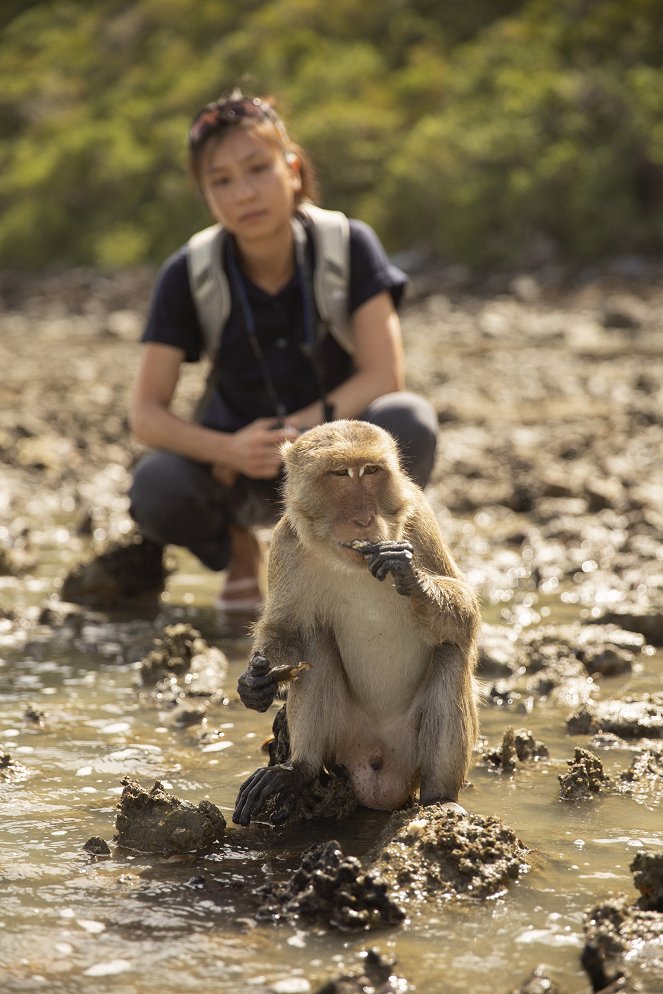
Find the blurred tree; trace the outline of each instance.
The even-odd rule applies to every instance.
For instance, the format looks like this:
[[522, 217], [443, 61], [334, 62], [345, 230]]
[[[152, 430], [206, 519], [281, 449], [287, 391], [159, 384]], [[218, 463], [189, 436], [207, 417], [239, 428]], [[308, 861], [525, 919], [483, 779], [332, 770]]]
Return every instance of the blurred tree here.
[[55, 263], [119, 267], [162, 258], [208, 218], [186, 175], [186, 128], [198, 106], [239, 82], [247, 92], [275, 93], [297, 139], [309, 149], [319, 167], [324, 202], [372, 221], [393, 250], [415, 245], [474, 266], [527, 265], [538, 260], [542, 245], [567, 260], [588, 260], [623, 252], [659, 252], [663, 246], [663, 0], [475, 0], [386, 0], [381, 4], [357, 4], [355, 0], [247, 0], [240, 6], [229, 0], [117, 0], [7, 1], [0, 15], [0, 265], [39, 268]]

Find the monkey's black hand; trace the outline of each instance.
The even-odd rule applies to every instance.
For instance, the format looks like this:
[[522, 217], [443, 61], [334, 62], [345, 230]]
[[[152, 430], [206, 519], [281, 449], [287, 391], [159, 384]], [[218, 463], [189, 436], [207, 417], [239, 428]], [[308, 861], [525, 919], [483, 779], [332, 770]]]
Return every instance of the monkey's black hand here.
[[271, 817], [272, 824], [277, 825], [286, 820], [293, 811], [296, 803], [310, 777], [301, 766], [284, 764], [259, 769], [241, 785], [238, 795], [232, 819], [234, 823], [246, 826], [259, 815], [269, 798], [275, 797], [279, 805]]
[[370, 571], [378, 580], [383, 581], [390, 572], [393, 577], [395, 589], [404, 596], [409, 596], [418, 584], [414, 570], [412, 545], [406, 541], [386, 541], [378, 543], [368, 543], [354, 546], [366, 559]]
[[274, 699], [278, 691], [278, 684], [271, 674], [269, 661], [257, 651], [252, 656], [247, 670], [240, 676], [237, 687], [240, 698], [246, 707], [261, 712], [266, 711]]

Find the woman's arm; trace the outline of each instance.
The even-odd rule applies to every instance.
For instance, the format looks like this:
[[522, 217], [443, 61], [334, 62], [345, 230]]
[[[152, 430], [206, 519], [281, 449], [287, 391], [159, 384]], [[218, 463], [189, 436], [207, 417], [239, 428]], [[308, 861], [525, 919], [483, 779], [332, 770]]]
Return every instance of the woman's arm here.
[[292, 428], [273, 429], [274, 420], [266, 418], [258, 419], [236, 433], [224, 433], [189, 422], [175, 415], [170, 409], [185, 355], [184, 351], [176, 347], [151, 342], [145, 345], [135, 385], [129, 414], [131, 427], [137, 438], [148, 446], [176, 453], [212, 466], [214, 473], [224, 479], [228, 470], [241, 473], [254, 478], [274, 478], [279, 474], [281, 463], [277, 446], [294, 434]]
[[[351, 327], [355, 348], [354, 359], [355, 373], [328, 394], [327, 400], [334, 405], [334, 414], [336, 418], [356, 417], [375, 399], [385, 394], [404, 389], [404, 361], [400, 323], [389, 292], [383, 291], [367, 301], [352, 315]], [[299, 428], [305, 428], [323, 422], [322, 404], [317, 402], [288, 416], [287, 422]]]

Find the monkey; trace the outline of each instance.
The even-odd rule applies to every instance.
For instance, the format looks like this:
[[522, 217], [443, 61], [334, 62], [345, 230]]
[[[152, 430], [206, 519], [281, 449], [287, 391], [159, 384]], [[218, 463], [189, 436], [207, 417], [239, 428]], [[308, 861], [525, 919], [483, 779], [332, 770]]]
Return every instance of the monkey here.
[[478, 731], [475, 676], [480, 619], [477, 599], [455, 564], [425, 493], [402, 470], [395, 440], [383, 429], [359, 420], [338, 420], [314, 427], [281, 447], [284, 466], [283, 513], [271, 537], [265, 607], [253, 630], [249, 666], [239, 679], [238, 694], [246, 707], [265, 712], [280, 691], [277, 676], [291, 672], [286, 710], [290, 747], [290, 761], [258, 770], [240, 786], [232, 821], [243, 826], [256, 819], [270, 798], [276, 799], [271, 823], [286, 821], [305, 787], [321, 772], [338, 767], [345, 771], [358, 804], [383, 811], [401, 808], [419, 787], [419, 803], [456, 802], [467, 774]]

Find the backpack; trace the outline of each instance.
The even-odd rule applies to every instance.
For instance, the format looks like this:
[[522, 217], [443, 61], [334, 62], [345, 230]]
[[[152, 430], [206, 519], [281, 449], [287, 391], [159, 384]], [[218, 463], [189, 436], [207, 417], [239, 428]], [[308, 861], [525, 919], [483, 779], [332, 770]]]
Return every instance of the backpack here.
[[[316, 307], [321, 324], [328, 329], [344, 350], [350, 354], [355, 353], [348, 322], [349, 254], [349, 221], [342, 212], [325, 210], [307, 202], [300, 205], [294, 219], [301, 215], [310, 222], [314, 237], [315, 263], [312, 279]], [[209, 357], [214, 359], [221, 343], [223, 331], [231, 309], [230, 287], [222, 265], [225, 230], [221, 224], [215, 224], [193, 235], [188, 241], [188, 271], [191, 290]], [[296, 237], [301, 237], [300, 225], [295, 228]]]

